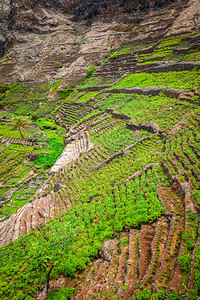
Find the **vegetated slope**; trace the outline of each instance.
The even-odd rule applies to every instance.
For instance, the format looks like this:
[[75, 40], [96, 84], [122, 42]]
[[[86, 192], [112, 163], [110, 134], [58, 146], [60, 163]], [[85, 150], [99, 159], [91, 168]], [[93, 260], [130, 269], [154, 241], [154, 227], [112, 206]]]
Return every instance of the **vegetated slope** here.
[[[147, 36], [146, 40], [134, 38], [135, 32], [118, 48], [111, 51], [93, 75], [78, 85], [69, 89], [68, 80], [62, 79], [56, 81], [51, 85], [47, 83], [39, 83], [8, 85], [1, 85], [1, 187], [2, 195], [1, 204], [0, 245], [0, 271], [1, 275], [0, 292], [0, 299], [41, 299], [46, 297], [49, 289], [48, 299], [197, 299], [200, 292], [199, 284], [199, 257], [200, 253], [199, 236], [199, 210], [200, 206], [199, 167], [200, 84], [199, 57], [199, 31], [187, 32], [173, 36], [166, 36], [166, 29], [172, 20], [166, 23], [168, 10], [151, 14], [138, 30]], [[20, 135], [19, 130], [13, 131], [13, 116], [27, 117], [30, 123], [24, 134], [25, 140]], [[35, 155], [33, 162], [27, 161], [29, 152]], [[152, 38], [149, 42], [148, 31], [152, 33]], [[61, 155], [65, 131], [64, 150]], [[57, 164], [53, 164], [60, 154]], [[34, 174], [28, 171], [34, 169]], [[36, 189], [37, 193], [32, 197]]]

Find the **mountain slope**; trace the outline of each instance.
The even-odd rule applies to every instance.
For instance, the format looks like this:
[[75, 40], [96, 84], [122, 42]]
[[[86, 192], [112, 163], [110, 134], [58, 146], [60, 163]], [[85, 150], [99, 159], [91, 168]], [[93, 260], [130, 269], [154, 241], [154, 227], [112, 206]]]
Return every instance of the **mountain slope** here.
[[[164, 2], [132, 2], [124, 7], [119, 0], [115, 15], [111, 21], [112, 1], [101, 1], [99, 11], [90, 1], [78, 5], [80, 21], [73, 21], [73, 14], [78, 2], [70, 2], [69, 8], [64, 2], [36, 2], [34, 8], [31, 2], [18, 4], [12, 33], [15, 39], [13, 46], [1, 60], [0, 111], [1, 158], [0, 169], [0, 263], [0, 299], [104, 299], [199, 299], [199, 223], [200, 195], [199, 178], [200, 68], [198, 11], [194, 10], [195, 1], [174, 3], [165, 8]], [[30, 123], [24, 130], [24, 139], [14, 126], [17, 118], [25, 119]], [[92, 23], [88, 22], [89, 6], [91, 10]], [[30, 10], [29, 14], [24, 13], [25, 8]], [[184, 26], [181, 20], [187, 21]]]

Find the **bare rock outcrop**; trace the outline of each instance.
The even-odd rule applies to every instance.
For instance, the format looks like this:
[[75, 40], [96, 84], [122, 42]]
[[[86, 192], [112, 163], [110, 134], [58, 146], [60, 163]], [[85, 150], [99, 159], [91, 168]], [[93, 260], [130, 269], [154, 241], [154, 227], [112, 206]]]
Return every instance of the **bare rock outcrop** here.
[[190, 0], [188, 7], [184, 10], [181, 13], [172, 26], [168, 31], [167, 35], [176, 34], [181, 33], [187, 31], [191, 31], [195, 28], [196, 31], [198, 27], [199, 29], [200, 27], [200, 9], [199, 0]]
[[103, 260], [110, 261], [112, 257], [116, 255], [118, 253], [115, 253], [116, 245], [118, 241], [116, 240], [118, 239], [112, 239], [114, 240], [105, 241], [103, 244], [103, 248], [99, 251], [99, 255]]
[[61, 182], [59, 181], [57, 181], [54, 187], [54, 191], [56, 192], [60, 189], [64, 187], [63, 186]]
[[127, 121], [126, 126], [128, 129], [137, 130], [147, 130], [148, 132], [155, 133], [162, 133], [162, 131], [158, 125], [154, 122], [144, 123], [140, 123], [128, 122]]

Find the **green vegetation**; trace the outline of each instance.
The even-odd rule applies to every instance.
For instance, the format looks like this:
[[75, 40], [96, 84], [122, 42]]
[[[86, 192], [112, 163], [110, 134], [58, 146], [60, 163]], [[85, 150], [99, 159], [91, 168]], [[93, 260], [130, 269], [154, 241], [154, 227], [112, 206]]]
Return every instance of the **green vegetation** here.
[[53, 93], [59, 86], [62, 82], [62, 79], [57, 79], [59, 80], [54, 81], [51, 88], [51, 92]]
[[114, 107], [118, 105], [123, 105], [123, 104], [128, 102], [132, 100], [134, 96], [129, 94], [124, 94], [121, 93], [117, 94], [110, 94], [107, 98], [102, 101], [102, 98], [105, 97], [106, 94], [101, 94], [98, 100], [96, 96], [95, 101], [96, 99], [95, 103], [101, 106], [102, 109], [105, 109]]
[[[65, 131], [54, 123], [55, 122], [50, 120], [48, 121], [44, 120], [46, 119], [42, 119], [37, 121], [37, 123], [40, 127], [46, 136], [47, 137], [43, 140], [40, 141], [43, 143], [42, 151], [40, 152], [46, 152], [49, 154], [38, 154], [38, 158], [34, 163], [39, 166], [40, 166], [45, 169], [48, 169], [53, 166], [53, 165], [62, 152], [63, 150], [63, 140], [65, 135]], [[46, 130], [46, 127], [50, 127], [48, 128]]]
[[90, 65], [88, 68], [86, 75], [86, 78], [88, 78], [92, 76], [96, 71], [97, 69], [94, 65]]
[[[1, 159], [0, 174], [1, 178], [0, 197], [1, 201], [6, 203], [0, 207], [0, 219], [8, 217], [29, 201], [34, 195], [39, 186], [37, 181], [39, 178], [44, 181], [45, 175], [45, 171], [49, 169], [61, 153], [63, 148], [63, 140], [65, 135], [65, 131], [55, 124], [53, 120], [46, 118], [40, 116], [49, 116], [51, 119], [55, 114], [55, 110], [60, 106], [60, 102], [47, 101], [46, 96], [50, 87], [49, 83], [41, 84], [27, 84], [1, 85], [1, 92], [5, 94], [2, 98], [3, 108], [6, 104], [7, 112], [0, 113], [1, 118], [6, 117], [10, 122], [2, 121], [0, 125], [0, 134], [2, 138], [3, 145], [1, 147]], [[29, 161], [29, 155], [35, 155], [36, 161]], [[37, 145], [32, 144], [32, 140], [37, 140]]]
[[90, 99], [91, 98], [97, 95], [99, 92], [89, 92], [85, 94], [76, 101], [79, 103], [84, 103]]
[[[0, 249], [1, 260], [0, 273], [2, 278], [1, 287], [1, 296], [5, 299], [9, 299], [9, 297], [24, 297], [27, 299], [41, 287], [45, 286], [45, 281], [50, 271], [51, 278], [55, 278], [61, 274], [65, 276], [74, 276], [76, 269], [84, 269], [87, 262], [97, 256], [98, 251], [102, 246], [101, 242], [113, 237], [114, 230], [119, 232], [123, 230], [125, 224], [137, 228], [141, 222], [152, 222], [164, 212], [164, 208], [158, 199], [154, 178], [149, 174], [148, 182], [151, 182], [151, 188], [145, 191], [141, 191], [141, 180], [143, 185], [147, 185], [147, 179], [144, 177], [130, 181], [125, 187], [124, 179], [131, 175], [133, 171], [150, 162], [158, 160], [158, 156], [152, 156], [152, 152], [158, 151], [162, 151], [163, 146], [157, 147], [157, 137], [154, 140], [142, 143], [127, 156], [120, 159], [116, 159], [100, 171], [94, 173], [95, 181], [93, 177], [85, 175], [83, 179], [78, 179], [75, 168], [73, 171], [74, 181], [79, 191], [77, 195], [73, 206], [69, 207], [68, 214], [62, 215], [62, 223], [60, 218], [50, 221], [48, 226], [43, 226], [40, 230], [36, 229], [33, 234], [25, 236], [4, 248]], [[63, 247], [63, 238], [67, 235], [71, 238], [70, 247]], [[4, 285], [6, 278], [12, 278], [12, 284], [8, 285]], [[120, 186], [120, 189], [116, 186], [112, 188], [113, 181]], [[15, 278], [11, 277], [14, 270]], [[67, 189], [67, 194], [72, 192]], [[62, 178], [63, 184], [66, 180]], [[121, 168], [122, 164], [125, 168]], [[121, 173], [117, 170], [121, 169]]]
[[[3, 206], [0, 210], [0, 218], [13, 214], [22, 206], [27, 203], [34, 194], [38, 187], [35, 183], [37, 176], [41, 176], [41, 181], [43, 177], [44, 179], [43, 170], [48, 170], [54, 163], [62, 152], [63, 148], [63, 140], [65, 135], [65, 131], [59, 127], [51, 120], [48, 121], [44, 118], [40, 120], [36, 120], [36, 124], [30, 123], [26, 130], [23, 134], [23, 138], [27, 138], [34, 135], [38, 141], [38, 146], [26, 145], [26, 140], [21, 140], [21, 136], [18, 129], [12, 131], [13, 125], [2, 125], [0, 127], [0, 132], [11, 144], [4, 147], [1, 151], [1, 164], [0, 173], [2, 185], [0, 189], [0, 199], [5, 197], [11, 189], [12, 192], [10, 201]], [[38, 155], [38, 159], [32, 162], [27, 160], [27, 157], [32, 153]], [[38, 170], [37, 172], [33, 172], [34, 166], [37, 166]], [[29, 179], [27, 183], [24, 183], [24, 178]], [[42, 129], [42, 136], [38, 134]], [[8, 188], [4, 188], [5, 185]]]
[[153, 73], [149, 74], [147, 73], [142, 73], [132, 74], [128, 76], [123, 79], [116, 85], [111, 88], [112, 89], [116, 88], [120, 88], [143, 87], [167, 87], [181, 89], [190, 89], [200, 84], [200, 78], [199, 80], [200, 71], [194, 69], [191, 71], [187, 71], [160, 73]]
[[111, 84], [115, 82], [116, 80], [116, 78], [107, 78], [93, 77], [89, 77], [91, 78], [86, 78], [84, 82], [77, 86], [76, 88], [80, 90], [81, 89], [87, 88], [87, 87], [106, 86]]
[[48, 169], [53, 166], [53, 165], [56, 161], [58, 157], [59, 157], [63, 150], [63, 143], [59, 142], [58, 142], [56, 138], [51, 138], [46, 140], [49, 144], [49, 148], [50, 152], [49, 154], [39, 154], [37, 160], [35, 160], [35, 164], [44, 168], [44, 169]]
[[57, 61], [55, 61], [55, 65], [60, 68], [63, 66], [61, 62]]
[[76, 88], [80, 89], [85, 88], [90, 86], [94, 86], [93, 87], [98, 85], [101, 80], [102, 79], [98, 78], [93, 77], [91, 78], [84, 79], [86, 80]]
[[17, 118], [19, 119], [15, 119], [13, 125], [12, 130], [19, 130], [20, 135], [23, 140], [24, 138], [24, 137], [22, 133], [23, 132], [25, 132], [28, 125], [30, 125], [30, 123], [25, 119], [21, 119]]
[[[197, 32], [192, 32], [194, 33], [171, 37], [162, 39], [158, 45], [155, 44], [155, 48], [151, 51], [149, 53], [141, 54], [135, 54], [135, 58], [139, 59], [142, 65], [143, 64], [151, 63], [150, 59], [151, 60], [155, 62], [166, 61], [199, 61], [200, 59], [200, 53], [198, 47], [195, 46], [195, 42], [185, 39], [185, 38], [191, 36], [189, 35], [193, 35], [200, 34]], [[142, 50], [142, 45], [144, 49], [145, 48], [145, 44], [141, 45], [139, 45]], [[179, 49], [178, 51], [175, 49]], [[153, 60], [156, 59], [157, 57], [157, 60]]]
[[45, 299], [50, 300], [58, 300], [58, 299], [62, 300], [71, 299], [71, 298], [74, 294], [75, 293], [75, 289], [71, 287], [69, 288], [61, 288], [57, 291], [53, 291], [49, 292], [48, 297]]
[[137, 45], [131, 44], [127, 46], [123, 47], [118, 50], [118, 54], [120, 55], [121, 54], [127, 54], [132, 53], [143, 50], [143, 49], [148, 48], [152, 46], [154, 46], [155, 43], [147, 43], [143, 44], [139, 44]]
[[1, 91], [4, 91], [1, 95], [0, 104], [0, 108], [7, 107], [13, 111], [15, 111], [18, 107], [22, 107], [27, 105], [31, 106], [28, 108], [30, 109], [32, 104], [32, 109], [34, 109], [38, 105], [41, 100], [45, 99], [50, 86], [49, 82], [45, 82], [47, 83], [39, 84], [21, 84], [5, 85], [1, 85]]
[[[178, 120], [181, 120], [183, 115], [192, 112], [199, 111], [199, 105], [192, 105], [184, 103], [184, 105], [182, 101], [178, 101], [174, 98], [170, 98], [161, 93], [160, 95], [156, 96], [151, 96], [151, 97], [143, 95], [131, 95], [124, 96], [124, 100], [119, 95], [120, 102], [114, 102], [113, 105], [121, 105], [121, 108], [116, 112], [120, 113], [132, 115], [132, 121], [138, 123], [143, 123], [154, 122], [158, 124], [162, 130], [168, 130], [172, 128], [176, 124]], [[123, 105], [123, 101], [126, 101], [124, 104]], [[106, 99], [108, 102], [109, 98]]]
[[69, 95], [73, 93], [74, 89], [67, 89], [63, 90], [58, 90], [57, 92], [59, 96], [60, 99], [64, 99], [68, 97]]
[[118, 56], [119, 55], [115, 52], [114, 52], [110, 54], [110, 58], [112, 59], [116, 59]]
[[[200, 248], [198, 243], [199, 233], [200, 177], [200, 135], [199, 131], [200, 119], [199, 96], [200, 70], [158, 73], [135, 73], [126, 77], [111, 87], [129, 67], [130, 62], [134, 65], [134, 54], [141, 64], [149, 64], [169, 59], [182, 61], [199, 60], [199, 49], [195, 49], [194, 44], [186, 35], [164, 38], [154, 43], [132, 44], [109, 52], [101, 70], [94, 76], [98, 68], [93, 65], [89, 66], [84, 82], [71, 88], [60, 90], [61, 86], [68, 86], [68, 79], [59, 79], [53, 82], [39, 83], [0, 85], [0, 141], [0, 229], [3, 236], [7, 229], [10, 235], [7, 241], [12, 240], [7, 246], [0, 248], [0, 299], [28, 300], [35, 299], [42, 291], [47, 292], [47, 300], [61, 299], [70, 299], [77, 291], [68, 283], [79, 272], [80, 277], [72, 283], [78, 287], [77, 294], [82, 284], [82, 271], [88, 267], [92, 281], [89, 273], [83, 283], [89, 292], [93, 279], [101, 277], [105, 285], [91, 296], [106, 299], [121, 299], [119, 293], [129, 294], [137, 300], [182, 299], [186, 297], [190, 300], [198, 299], [200, 291]], [[167, 87], [187, 90], [191, 90], [191, 95], [176, 99], [161, 93], [157, 96], [110, 92], [114, 89], [137, 87]], [[63, 166], [56, 174], [49, 174], [49, 170], [63, 151], [65, 135], [67, 141], [72, 139], [73, 143], [69, 147], [73, 154], [80, 153], [79, 158]], [[116, 249], [110, 252], [115, 255], [108, 261], [99, 260], [92, 263], [99, 255], [103, 242], [114, 239]], [[68, 278], [67, 285], [55, 291], [49, 291], [49, 286], [52, 279], [58, 279], [62, 276]], [[31, 210], [21, 209], [18, 213], [22, 215], [12, 227], [13, 215], [8, 221], [8, 227], [1, 226], [1, 222], [8, 218], [29, 201]], [[113, 113], [128, 114], [143, 130], [130, 130], [124, 117]], [[147, 131], [141, 124], [155, 122], [162, 131], [154, 134]], [[120, 65], [126, 58], [130, 59], [127, 69]], [[115, 69], [119, 68], [118, 74], [112, 74], [112, 63]], [[43, 190], [38, 197], [35, 193], [43, 185]], [[145, 26], [139, 27], [135, 30], [145, 32]], [[54, 62], [57, 67], [62, 67], [61, 62]], [[92, 92], [88, 87], [99, 87]], [[106, 109], [117, 107], [114, 112]], [[176, 51], [185, 46], [185, 50]], [[4, 243], [4, 236], [0, 241]], [[88, 147], [89, 151], [82, 150]]]
[[130, 145], [134, 143], [143, 137], [148, 135], [148, 133], [144, 131], [141, 131], [139, 135], [134, 136], [134, 132], [120, 125], [115, 127], [111, 130], [102, 135], [98, 135], [98, 132], [95, 136], [94, 134], [91, 138], [91, 141], [94, 141], [97, 145], [101, 145], [105, 152], [109, 154], [112, 154], [119, 151], [123, 150], [125, 147]]
[[121, 54], [125, 54], [130, 53], [133, 48], [133, 45], [128, 45], [130, 46], [126, 46], [120, 49], [119, 50], [118, 54], [120, 55]]

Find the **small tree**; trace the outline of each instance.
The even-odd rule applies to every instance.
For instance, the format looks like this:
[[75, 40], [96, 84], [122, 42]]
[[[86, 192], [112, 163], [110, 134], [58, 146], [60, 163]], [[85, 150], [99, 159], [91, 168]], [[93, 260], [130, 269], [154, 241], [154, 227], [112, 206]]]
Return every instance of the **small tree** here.
[[19, 132], [21, 136], [22, 139], [24, 139], [24, 136], [22, 132], [25, 132], [28, 125], [29, 127], [30, 123], [25, 119], [21, 119], [17, 118], [16, 120], [15, 118], [12, 129], [15, 130], [19, 130]]
[[58, 226], [61, 224], [56, 224], [56, 220], [54, 226], [49, 230], [47, 229], [44, 233], [43, 228], [46, 228], [41, 226], [41, 229], [37, 228], [34, 230], [33, 235], [37, 238], [32, 240], [31, 246], [31, 250], [27, 257], [29, 262], [28, 266], [29, 272], [37, 270], [44, 274], [45, 280], [43, 292], [47, 294], [49, 287], [49, 282], [51, 278], [51, 274], [54, 269], [58, 267], [64, 259], [66, 259], [68, 253], [71, 246], [71, 242], [76, 234], [74, 229], [68, 224], [62, 224], [62, 226]]

